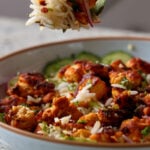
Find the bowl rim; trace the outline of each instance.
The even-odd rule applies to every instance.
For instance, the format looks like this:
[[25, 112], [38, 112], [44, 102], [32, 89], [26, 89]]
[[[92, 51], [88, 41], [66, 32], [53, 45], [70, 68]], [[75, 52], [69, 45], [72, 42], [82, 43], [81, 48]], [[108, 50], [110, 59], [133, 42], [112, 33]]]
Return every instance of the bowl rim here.
[[144, 41], [150, 41], [150, 35], [149, 37], [147, 36], [125, 36], [121, 35], [123, 36], [105, 36], [89, 37], [82, 37], [84, 38], [80, 37], [82, 38], [69, 39], [58, 41], [54, 41], [41, 44], [36, 44], [38, 45], [31, 46], [24, 48], [18, 49], [18, 50], [11, 53], [9, 53], [1, 57], [0, 56], [0, 61], [4, 60], [2, 59], [7, 59], [9, 57], [13, 57], [11, 56], [16, 55], [30, 51], [34, 51], [38, 48], [42, 48], [50, 46], [65, 44], [69, 43], [82, 42], [86, 41], [89, 42], [87, 41], [103, 40], [109, 41], [112, 40], [117, 40], [115, 41], [119, 40], [123, 41], [124, 40], [129, 40]]
[[[14, 133], [15, 134], [19, 134], [19, 135], [34, 139], [45, 141], [53, 143], [60, 144], [76, 146], [99, 148], [101, 147], [118, 148], [125, 147], [129, 148], [144, 147], [150, 147], [150, 143], [132, 143], [134, 144], [126, 143], [94, 143], [82, 142], [66, 140], [62, 140], [56, 139], [49, 137], [42, 136], [34, 133], [22, 130], [11, 126], [2, 122], [0, 122], [0, 128], [2, 128], [8, 131], [10, 131]], [[54, 42], [49, 42], [44, 44], [40, 44], [38, 45], [25, 48], [24, 48], [1, 57], [0, 60], [1, 61], [13, 56], [30, 51], [33, 51], [37, 49], [38, 48], [42, 48], [57, 45], [65, 44], [69, 43], [84, 42], [99, 40], [108, 40], [106, 41], [113, 40], [122, 40], [120, 41], [127, 40], [145, 41], [149, 41], [150, 43], [150, 37], [146, 37], [142, 36], [143, 37], [133, 36], [120, 36], [114, 37], [110, 36], [102, 37], [101, 36], [99, 37], [81, 38], [75, 39], [58, 41]]]

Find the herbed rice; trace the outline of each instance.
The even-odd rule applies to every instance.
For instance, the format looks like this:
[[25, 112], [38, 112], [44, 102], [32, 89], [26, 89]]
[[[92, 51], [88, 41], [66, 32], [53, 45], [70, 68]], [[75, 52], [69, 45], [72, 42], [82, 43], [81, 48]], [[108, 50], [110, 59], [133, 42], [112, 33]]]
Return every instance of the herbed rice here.
[[[73, 13], [72, 7], [67, 4], [66, 0], [45, 0], [46, 2], [47, 3], [43, 6], [44, 5], [40, 5], [40, 0], [31, 0], [31, 3], [30, 8], [33, 9], [33, 10], [29, 16], [30, 17], [26, 24], [26, 25], [30, 25], [34, 23], [38, 23], [41, 25], [39, 26], [44, 26], [53, 29], [63, 29], [65, 30], [70, 28], [71, 29], [78, 29], [83, 25], [77, 21]], [[42, 9], [45, 9], [45, 7], [47, 11], [45, 12], [42, 11]], [[85, 28], [85, 25], [84, 26]]]

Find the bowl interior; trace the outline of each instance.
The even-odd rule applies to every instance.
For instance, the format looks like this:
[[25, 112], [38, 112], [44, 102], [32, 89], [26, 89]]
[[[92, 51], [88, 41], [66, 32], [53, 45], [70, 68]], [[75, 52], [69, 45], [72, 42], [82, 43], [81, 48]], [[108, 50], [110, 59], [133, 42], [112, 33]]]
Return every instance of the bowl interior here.
[[[127, 38], [121, 37], [123, 38], [102, 38], [84, 39], [68, 41], [58, 42], [34, 47], [22, 50], [16, 53], [14, 53], [0, 59], [0, 71], [1, 69], [0, 76], [0, 97], [4, 96], [5, 92], [6, 82], [13, 76], [17, 74], [15, 73], [22, 72], [41, 72], [45, 64], [49, 61], [59, 57], [66, 57], [84, 50], [84, 51], [88, 51], [100, 56], [101, 56], [111, 51], [120, 50], [126, 51], [136, 57], [139, 57], [148, 61], [150, 61], [150, 55], [149, 51], [150, 47], [150, 39], [131, 38]], [[133, 46], [133, 49], [128, 48]]]

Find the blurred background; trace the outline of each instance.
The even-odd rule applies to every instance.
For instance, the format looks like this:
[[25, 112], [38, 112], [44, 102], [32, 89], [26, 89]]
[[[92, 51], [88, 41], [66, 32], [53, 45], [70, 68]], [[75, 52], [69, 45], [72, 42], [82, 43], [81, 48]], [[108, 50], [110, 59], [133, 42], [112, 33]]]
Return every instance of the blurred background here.
[[[135, 31], [142, 32], [150, 32], [150, 21], [149, 17], [150, 11], [149, 5], [150, 7], [150, 0], [107, 0], [106, 6], [103, 13], [102, 14], [101, 18], [102, 22], [99, 26], [106, 27], [108, 27], [116, 29], [122, 29]], [[28, 15], [31, 11], [29, 7], [30, 1], [31, 0], [0, 0], [0, 17], [6, 17], [17, 18], [26, 20], [28, 19]]]

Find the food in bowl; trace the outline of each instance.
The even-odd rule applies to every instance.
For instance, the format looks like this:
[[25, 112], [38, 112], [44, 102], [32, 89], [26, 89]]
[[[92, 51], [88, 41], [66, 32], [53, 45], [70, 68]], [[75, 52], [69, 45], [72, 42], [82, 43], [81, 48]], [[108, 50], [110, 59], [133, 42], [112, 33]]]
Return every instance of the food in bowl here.
[[100, 21], [99, 16], [104, 7], [105, 1], [106, 0], [31, 0], [32, 3], [30, 7], [34, 10], [33, 11], [30, 15], [30, 19], [28, 20], [26, 24], [29, 25], [33, 23], [38, 23], [39, 25], [43, 27], [47, 27], [53, 29], [60, 29], [64, 31], [66, 31], [68, 29], [78, 30], [82, 27], [83, 28], [89, 28], [90, 26], [93, 27], [93, 24], [101, 22]]
[[2, 121], [14, 127], [33, 132], [42, 136], [52, 137], [56, 139], [65, 140], [70, 140], [95, 143], [149, 143], [150, 141], [150, 88], [150, 63], [146, 61], [121, 51], [115, 51], [115, 52], [107, 54], [103, 56], [98, 56], [87, 52], [83, 52], [70, 56], [72, 57], [52, 61], [45, 65], [43, 72], [31, 72], [19, 73], [12, 79], [8, 83], [7, 96], [1, 99], [0, 104], [0, 109], [2, 117]]

